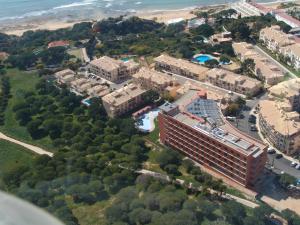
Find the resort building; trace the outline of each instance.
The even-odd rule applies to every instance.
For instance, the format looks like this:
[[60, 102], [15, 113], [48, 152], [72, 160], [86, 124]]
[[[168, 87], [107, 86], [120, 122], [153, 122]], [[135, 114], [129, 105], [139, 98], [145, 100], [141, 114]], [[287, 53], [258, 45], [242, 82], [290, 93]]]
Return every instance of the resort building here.
[[243, 62], [244, 60], [249, 59], [253, 59], [253, 60], [255, 64], [255, 71], [253, 71], [256, 76], [260, 79], [264, 81], [267, 85], [274, 85], [284, 80], [284, 74], [282, 70], [276, 65], [268, 59], [263, 56], [258, 52], [255, 49], [253, 45], [245, 42], [240, 42], [238, 43], [233, 43], [233, 49], [238, 59]]
[[300, 45], [297, 37], [294, 36], [290, 34], [287, 34], [282, 31], [281, 31], [279, 26], [273, 26], [262, 29], [260, 33], [260, 39], [268, 49], [275, 53], [281, 54], [282, 55], [286, 58], [287, 62], [288, 63], [292, 65], [295, 69], [300, 69]]
[[292, 111], [292, 108], [289, 102], [283, 102], [268, 100], [262, 100], [259, 104], [259, 123], [260, 129], [262, 133], [272, 144], [272, 145], [286, 154], [291, 155], [300, 150], [300, 130], [299, 113], [295, 111]]
[[209, 40], [212, 45], [218, 44], [222, 44], [231, 43], [232, 41], [232, 37], [231, 32], [223, 32], [221, 33], [215, 34], [211, 36]]
[[154, 59], [155, 63], [155, 67], [158, 71], [159, 70], [180, 75], [200, 80], [205, 80], [206, 78], [206, 73], [209, 69], [200, 65], [187, 61], [188, 60], [179, 59], [165, 55], [162, 55]]
[[96, 85], [88, 89], [87, 90], [87, 94], [91, 97], [101, 97], [101, 98], [106, 95], [110, 93], [111, 92], [109, 87], [105, 85], [100, 84], [96, 84]]
[[71, 89], [75, 92], [79, 94], [83, 94], [87, 93], [87, 90], [91, 88], [93, 86], [91, 82], [88, 79], [84, 78], [80, 78], [75, 80], [70, 83], [71, 85]]
[[169, 75], [168, 74], [153, 70], [144, 67], [140, 69], [138, 73], [137, 73], [132, 76], [134, 81], [138, 84], [140, 84], [142, 88], [149, 90], [153, 90], [158, 92], [159, 93], [164, 93], [167, 87], [175, 85], [176, 81], [177, 80], [173, 78]]
[[54, 42], [50, 42], [48, 45], [48, 49], [56, 47], [64, 47], [66, 48], [70, 46], [70, 42], [68, 41], [52, 41]]
[[207, 72], [207, 81], [212, 84], [219, 87], [248, 96], [253, 96], [260, 92], [262, 87], [262, 86], [261, 82], [255, 79], [228, 71], [227, 70], [215, 68]]
[[227, 178], [232, 180], [241, 185], [247, 187], [253, 187], [256, 182], [260, 180], [260, 176], [263, 172], [267, 157], [266, 150], [267, 146], [260, 142], [242, 133], [231, 125], [224, 119], [216, 102], [209, 99], [205, 99], [205, 95], [193, 99], [181, 110], [177, 104], [166, 103], [160, 107], [160, 112], [158, 116], [158, 121], [160, 133], [160, 141], [165, 145], [178, 151], [207, 168], [217, 172]]
[[290, 45], [295, 44], [294, 36], [290, 34], [287, 34], [281, 31], [279, 26], [278, 25], [274, 25], [276, 26], [267, 27], [261, 30], [260, 33], [259, 39], [263, 42], [268, 49], [274, 52], [279, 52], [281, 48]]
[[69, 69], [66, 69], [55, 73], [54, 75], [56, 79], [56, 82], [59, 84], [63, 84], [70, 85], [71, 82], [75, 80], [75, 72]]
[[300, 112], [300, 78], [295, 78], [297, 79], [293, 79], [286, 81], [282, 82], [274, 86], [269, 89], [269, 97], [272, 99], [283, 101], [282, 100], [289, 102], [291, 106], [291, 110], [295, 111]]
[[132, 75], [137, 72], [139, 68], [139, 64], [135, 63], [134, 61], [130, 61], [124, 62], [120, 60], [118, 60], [105, 56], [102, 57], [94, 60], [90, 62], [89, 67], [90, 72], [107, 80], [113, 82], [118, 83], [123, 81], [127, 79]]
[[130, 84], [126, 86], [111, 93], [107, 95], [102, 98], [103, 104], [104, 107], [109, 117], [115, 118], [116, 117], [124, 114], [136, 108], [144, 102], [144, 96], [147, 91], [143, 89], [139, 86], [135, 84]]

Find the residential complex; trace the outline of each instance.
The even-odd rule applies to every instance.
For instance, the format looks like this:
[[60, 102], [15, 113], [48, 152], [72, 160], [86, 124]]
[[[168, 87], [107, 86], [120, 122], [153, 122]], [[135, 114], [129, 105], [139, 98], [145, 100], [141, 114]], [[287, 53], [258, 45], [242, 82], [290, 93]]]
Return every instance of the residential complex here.
[[267, 48], [275, 53], [278, 53], [282, 55], [287, 58], [288, 63], [289, 63], [296, 69], [300, 69], [300, 44], [297, 37], [294, 36], [290, 34], [287, 34], [282, 31], [281, 31], [279, 26], [273, 26], [262, 29], [260, 33], [260, 39], [264, 44]]
[[209, 70], [207, 73], [207, 81], [216, 86], [232, 91], [249, 96], [253, 96], [260, 92], [262, 88], [262, 86], [261, 82], [255, 79], [228, 71], [223, 69], [219, 69], [215, 68], [216, 69]]
[[259, 123], [261, 131], [263, 134], [276, 148], [289, 155], [296, 153], [300, 148], [300, 119], [299, 115], [300, 109], [300, 78], [286, 81], [278, 84], [274, 86], [269, 89], [269, 99], [267, 100], [260, 101], [259, 106]]
[[118, 60], [105, 56], [102, 57], [94, 60], [90, 62], [89, 67], [90, 72], [91, 72], [100, 77], [112, 82], [118, 83], [123, 81], [127, 79], [132, 75], [137, 72], [139, 68], [139, 64], [138, 64], [133, 61], [128, 61], [124, 62], [120, 60]]
[[73, 81], [75, 80], [75, 72], [69, 69], [66, 69], [55, 73], [54, 75], [56, 79], [57, 83], [61, 84], [65, 84], [68, 85]]
[[299, 113], [291, 110], [290, 105], [288, 104], [270, 100], [262, 100], [259, 104], [259, 123], [260, 129], [262, 133], [272, 144], [272, 145], [286, 154], [290, 155], [296, 152], [300, 147], [300, 130]]
[[170, 86], [175, 86], [177, 80], [173, 78], [169, 75], [168, 74], [153, 70], [143, 67], [137, 73], [132, 76], [134, 81], [135, 82], [141, 85], [144, 89], [157, 91], [158, 93], [162, 93], [166, 91], [166, 87], [167, 88]]
[[124, 114], [134, 109], [140, 105], [143, 104], [144, 100], [144, 96], [147, 91], [143, 89], [138, 85], [134, 84], [130, 84], [126, 86], [111, 93], [107, 95], [102, 98], [103, 104], [108, 116], [113, 118]]
[[209, 69], [200, 65], [187, 61], [188, 60], [179, 59], [165, 55], [162, 55], [154, 59], [155, 63], [155, 67], [156, 69], [184, 76], [191, 78], [194, 78], [200, 80], [205, 80], [206, 78], [206, 73]]
[[258, 52], [257, 52], [252, 44], [249, 44], [245, 42], [240, 42], [238, 43], [233, 43], [233, 48], [236, 55], [239, 59], [239, 60], [243, 61], [247, 59], [253, 59], [253, 60], [255, 64], [255, 71], [253, 71], [258, 78], [262, 80], [268, 85], [274, 85], [284, 80], [284, 74], [280, 68], [268, 59], [263, 56]]
[[160, 107], [161, 111], [158, 117], [158, 121], [160, 133], [160, 141], [167, 146], [179, 151], [193, 160], [208, 168], [213, 170], [234, 181], [246, 187], [252, 187], [260, 178], [267, 158], [266, 153], [267, 146], [260, 142], [248, 136], [243, 134], [224, 120], [218, 105], [215, 101], [209, 99], [205, 99], [205, 94], [191, 100], [184, 109], [179, 109], [178, 105], [169, 103], [165, 104]]
[[66, 69], [55, 73], [56, 82], [60, 85], [63, 84], [68, 86], [71, 90], [77, 94], [82, 95], [87, 95], [91, 97], [102, 97], [111, 92], [110, 87], [106, 85], [93, 80], [91, 80], [82, 76], [76, 75], [77, 74], [73, 71], [69, 69]]

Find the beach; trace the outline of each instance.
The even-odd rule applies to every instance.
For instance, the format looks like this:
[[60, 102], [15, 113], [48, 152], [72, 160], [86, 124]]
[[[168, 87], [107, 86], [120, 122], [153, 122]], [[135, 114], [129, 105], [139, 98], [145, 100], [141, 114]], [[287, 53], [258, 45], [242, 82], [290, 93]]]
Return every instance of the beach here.
[[[74, 8], [74, 12], [70, 13], [69, 11], [63, 11], [59, 13], [48, 15], [20, 18], [13, 20], [9, 20], [6, 22], [0, 20], [0, 32], [5, 33], [10, 35], [14, 35], [21, 36], [25, 32], [31, 30], [54, 30], [64, 28], [72, 27], [76, 23], [87, 21], [91, 21], [100, 20], [104, 18], [120, 16], [120, 15], [135, 16], [146, 19], [154, 20], [161, 23], [167, 23], [172, 20], [177, 19], [182, 19], [187, 20], [196, 17], [193, 13], [194, 10], [202, 10], [204, 11], [213, 9], [218, 10], [224, 9], [229, 6], [219, 3], [218, 4], [197, 6], [184, 7], [181, 9], [172, 9], [172, 5], [169, 10], [159, 10], [147, 9], [120, 11], [122, 10], [109, 10], [108, 6], [106, 11], [100, 10], [94, 11], [89, 8], [83, 9], [79, 12], [78, 8]], [[277, 1], [275, 2], [263, 3], [267, 6], [273, 8], [277, 8], [280, 4], [281, 1]], [[300, 4], [300, 0], [294, 1]], [[93, 2], [91, 0], [87, 1], [87, 3]]]

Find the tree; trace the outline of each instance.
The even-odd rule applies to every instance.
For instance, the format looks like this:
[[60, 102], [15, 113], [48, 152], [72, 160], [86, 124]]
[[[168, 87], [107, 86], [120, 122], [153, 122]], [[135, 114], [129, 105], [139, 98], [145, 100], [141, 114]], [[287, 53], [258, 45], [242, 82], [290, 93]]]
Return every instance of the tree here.
[[210, 59], [210, 60], [205, 61], [205, 66], [206, 66], [210, 68], [214, 68], [218, 66], [219, 64], [218, 60], [214, 59]]
[[157, 157], [156, 160], [159, 164], [161, 168], [164, 168], [166, 165], [171, 164], [179, 165], [180, 161], [181, 161], [180, 156], [178, 153], [173, 150], [172, 150], [165, 149], [161, 151]]
[[225, 217], [228, 222], [234, 225], [238, 225], [243, 224], [243, 220], [246, 215], [245, 209], [244, 208], [241, 204], [237, 203], [234, 201], [228, 201], [221, 206], [221, 209]]
[[253, 74], [253, 73], [255, 70], [255, 64], [254, 60], [249, 58], [250, 59], [245, 59], [241, 64], [241, 68], [244, 73], [249, 74]]
[[219, 62], [220, 61], [222, 63], [228, 64], [230, 62], [230, 58], [225, 55], [221, 55], [220, 58]]
[[129, 213], [129, 219], [132, 224], [147, 224], [151, 222], [152, 214], [152, 212], [150, 210], [142, 208], [137, 208], [135, 209]]
[[225, 116], [237, 116], [238, 113], [240, 109], [238, 104], [234, 103], [232, 103], [228, 105], [225, 110], [224, 113]]
[[286, 188], [290, 185], [295, 185], [296, 183], [296, 178], [288, 174], [284, 174], [280, 175], [280, 176], [278, 181], [280, 185], [284, 188]]
[[232, 22], [227, 25], [228, 30], [232, 33], [233, 38], [239, 40], [246, 40], [248, 39], [250, 34], [251, 34], [251, 31], [249, 27], [244, 21], [240, 20], [233, 20]]
[[203, 24], [198, 27], [192, 30], [192, 34], [193, 33], [197, 35], [201, 35], [205, 37], [209, 37], [213, 35], [214, 34], [214, 30], [210, 25], [206, 24]]

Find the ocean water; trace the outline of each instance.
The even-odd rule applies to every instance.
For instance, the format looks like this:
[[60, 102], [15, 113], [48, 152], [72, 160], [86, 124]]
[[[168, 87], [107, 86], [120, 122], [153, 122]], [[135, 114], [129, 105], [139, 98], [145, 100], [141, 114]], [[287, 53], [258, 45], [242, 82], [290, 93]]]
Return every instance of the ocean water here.
[[[46, 16], [55, 18], [63, 15], [72, 19], [78, 18], [85, 19], [102, 14], [108, 15], [130, 13], [142, 10], [169, 10], [187, 8], [198, 6], [210, 5], [233, 2], [238, 0], [0, 0], [0, 23], [6, 21], [12, 20], [13, 21], [23, 19], [28, 19]], [[260, 0], [264, 2], [268, 0]]]

